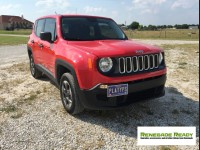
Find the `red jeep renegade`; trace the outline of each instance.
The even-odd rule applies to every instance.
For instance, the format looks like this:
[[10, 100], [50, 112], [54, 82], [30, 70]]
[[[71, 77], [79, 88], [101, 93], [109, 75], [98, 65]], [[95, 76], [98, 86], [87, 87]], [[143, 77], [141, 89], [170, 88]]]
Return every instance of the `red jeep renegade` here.
[[44, 74], [54, 81], [59, 88], [63, 105], [67, 112], [71, 114], [77, 114], [85, 109], [109, 109], [116, 108], [128, 105], [137, 100], [147, 99], [160, 97], [165, 94], [166, 69], [163, 50], [157, 47], [136, 42], [128, 39], [124, 33], [112, 19], [103, 17], [76, 15], [54, 15], [40, 18], [36, 21], [32, 33], [28, 42], [28, 53], [30, 60], [30, 67], [31, 73], [34, 78], [39, 78]]

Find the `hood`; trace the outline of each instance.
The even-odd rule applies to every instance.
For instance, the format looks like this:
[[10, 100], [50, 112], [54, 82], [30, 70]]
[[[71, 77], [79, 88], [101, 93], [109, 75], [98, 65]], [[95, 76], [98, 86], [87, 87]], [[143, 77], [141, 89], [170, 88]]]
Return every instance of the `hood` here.
[[[140, 55], [154, 53], [158, 53], [162, 50], [159, 48], [154, 46], [141, 43], [130, 40], [103, 40], [99, 41], [68, 41], [68, 44], [79, 49], [86, 51], [97, 56], [98, 57], [110, 57], [127, 56], [131, 56]], [[138, 50], [142, 50], [144, 52], [141, 54], [142, 53], [137, 53]]]

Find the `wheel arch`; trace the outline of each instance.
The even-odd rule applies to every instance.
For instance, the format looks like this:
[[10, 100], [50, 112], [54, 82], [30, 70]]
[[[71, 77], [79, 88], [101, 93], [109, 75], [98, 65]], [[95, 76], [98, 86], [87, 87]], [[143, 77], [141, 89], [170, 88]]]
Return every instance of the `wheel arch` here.
[[31, 47], [27, 47], [27, 50], [29, 58], [30, 58], [30, 56], [32, 53], [32, 48]]
[[60, 85], [60, 81], [63, 74], [66, 73], [71, 73], [75, 80], [76, 85], [79, 86], [77, 78], [76, 73], [72, 65], [69, 63], [61, 59], [57, 59], [55, 65], [55, 74], [56, 80], [58, 84], [59, 85]]

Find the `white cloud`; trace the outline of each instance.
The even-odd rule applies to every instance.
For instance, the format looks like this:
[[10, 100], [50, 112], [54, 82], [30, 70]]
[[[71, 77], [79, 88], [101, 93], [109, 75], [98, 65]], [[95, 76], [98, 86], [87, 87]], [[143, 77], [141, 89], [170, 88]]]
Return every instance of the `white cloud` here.
[[8, 13], [15, 12], [13, 11], [17, 9], [21, 6], [19, 4], [8, 4], [4, 5], [0, 5], [0, 14], [6, 14]]
[[161, 5], [167, 1], [165, 0], [153, 0], [155, 1], [149, 0], [132, 0], [132, 2], [133, 6], [131, 8], [130, 6], [128, 10], [131, 11], [135, 9], [140, 9], [141, 14], [149, 13], [154, 14], [158, 13], [159, 11], [159, 5]]
[[197, 0], [177, 0], [172, 4], [171, 8], [173, 9], [180, 8], [186, 8], [184, 9], [189, 8], [190, 8], [195, 5], [200, 5], [198, 3], [200, 2]]
[[84, 9], [86, 13], [92, 13], [103, 12], [107, 11], [103, 8], [101, 7], [98, 7], [86, 6]]
[[152, 14], [157, 14], [158, 12], [158, 10], [156, 9], [146, 9], [141, 12], [143, 14], [149, 14], [147, 13]]
[[69, 4], [68, 0], [37, 0], [36, 4], [35, 5], [35, 6], [40, 7], [41, 6], [45, 9], [56, 9], [54, 10], [58, 9], [62, 9], [62, 10], [70, 6], [70, 2]]
[[132, 3], [134, 4], [141, 5], [146, 6], [144, 5], [157, 4], [161, 4], [165, 2], [167, 0], [153, 0], [155, 1], [149, 0], [144, 0], [146, 1], [142, 0], [133, 0]]
[[114, 15], [118, 15], [118, 11], [112, 11], [111, 13]]
[[119, 12], [115, 10], [111, 11], [111, 17], [113, 18], [117, 18], [119, 16]]

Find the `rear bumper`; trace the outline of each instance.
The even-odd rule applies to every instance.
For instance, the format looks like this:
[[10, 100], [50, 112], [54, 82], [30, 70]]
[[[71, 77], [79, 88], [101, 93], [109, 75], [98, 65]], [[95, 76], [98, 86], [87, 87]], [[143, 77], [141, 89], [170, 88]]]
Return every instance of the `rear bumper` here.
[[[128, 88], [129, 86], [128, 93], [130, 93], [126, 96], [121, 96], [109, 98], [107, 96], [107, 89], [101, 89], [99, 85], [95, 88], [91, 90], [80, 90], [79, 93], [79, 97], [84, 107], [90, 109], [95, 109], [99, 110], [104, 109], [111, 109], [126, 106], [139, 100], [144, 100], [148, 99], [157, 98], [165, 95], [165, 89], [166, 75], [161, 75], [163, 76], [159, 76], [142, 80], [140, 80], [132, 82], [128, 82]], [[118, 83], [121, 84], [123, 83]]]

